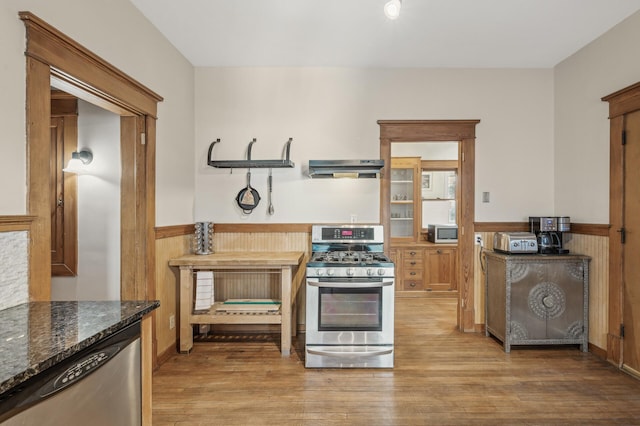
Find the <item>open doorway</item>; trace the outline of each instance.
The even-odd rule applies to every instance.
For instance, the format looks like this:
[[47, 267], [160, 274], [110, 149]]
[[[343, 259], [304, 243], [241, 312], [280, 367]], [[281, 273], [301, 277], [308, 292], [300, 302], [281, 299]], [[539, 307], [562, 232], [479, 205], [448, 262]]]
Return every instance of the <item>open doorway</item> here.
[[29, 12], [21, 12], [20, 17], [24, 22], [27, 33], [26, 63], [27, 75], [26, 95], [28, 170], [28, 212], [34, 219], [32, 230], [33, 239], [29, 255], [29, 300], [51, 300], [51, 263], [50, 122], [50, 87], [56, 87], [85, 101], [117, 114], [120, 124], [121, 176], [121, 211], [119, 232], [121, 244], [120, 263], [120, 296], [122, 300], [147, 300], [155, 298], [155, 262], [154, 237], [155, 215], [155, 123], [158, 103], [162, 98]]
[[455, 256], [455, 271], [458, 291], [457, 326], [460, 331], [475, 332], [474, 261], [475, 257], [473, 240], [474, 230], [475, 146], [475, 128], [479, 120], [380, 120], [380, 157], [385, 163], [385, 169], [380, 182], [380, 218], [385, 230], [385, 251], [390, 252], [391, 192], [391, 145], [396, 142], [411, 143], [421, 142], [458, 141], [458, 149], [459, 166], [457, 181], [458, 197], [456, 211], [458, 222], [458, 241]]
[[[94, 156], [83, 172], [70, 176], [68, 171], [63, 172], [63, 183], [58, 191], [60, 195], [54, 202], [57, 220], [52, 220], [52, 239], [58, 224], [62, 229], [60, 233], [74, 235], [73, 241], [64, 237], [61, 242], [62, 251], [75, 252], [76, 256], [72, 273], [64, 274], [52, 274], [51, 300], [120, 300], [120, 200], [121, 196], [120, 119], [118, 115], [82, 100], [76, 100], [75, 116], [77, 141], [73, 146], [73, 151], [89, 151]], [[54, 155], [69, 157], [63, 148]], [[56, 272], [55, 264], [52, 272]]]

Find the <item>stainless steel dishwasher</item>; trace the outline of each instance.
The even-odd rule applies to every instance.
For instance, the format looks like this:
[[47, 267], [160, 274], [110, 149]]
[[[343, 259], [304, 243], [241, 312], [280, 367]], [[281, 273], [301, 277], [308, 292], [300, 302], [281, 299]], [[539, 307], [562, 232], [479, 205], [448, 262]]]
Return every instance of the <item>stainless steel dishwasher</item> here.
[[59, 425], [124, 426], [141, 424], [141, 381], [140, 322], [136, 322], [106, 339], [92, 345], [71, 357], [33, 377], [13, 391], [0, 402], [0, 422], [1, 426], [24, 425]]

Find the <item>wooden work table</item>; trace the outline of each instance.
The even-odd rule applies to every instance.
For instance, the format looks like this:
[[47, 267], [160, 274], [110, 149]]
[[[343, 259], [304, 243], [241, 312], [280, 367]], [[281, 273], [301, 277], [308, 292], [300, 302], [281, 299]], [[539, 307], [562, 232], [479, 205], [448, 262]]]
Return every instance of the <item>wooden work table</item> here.
[[[304, 252], [220, 252], [208, 255], [188, 255], [169, 260], [169, 265], [180, 267], [180, 311], [179, 346], [181, 352], [189, 352], [193, 346], [193, 324], [280, 324], [281, 332], [281, 350], [282, 356], [290, 356], [293, 324], [292, 322], [297, 293], [300, 283], [293, 282], [293, 271], [298, 268], [304, 256]], [[194, 312], [193, 270], [252, 270], [279, 271], [281, 284], [281, 303], [279, 312], [260, 315], [249, 314], [245, 315], [240, 314], [228, 315], [217, 313], [214, 307], [209, 312], [199, 313]]]

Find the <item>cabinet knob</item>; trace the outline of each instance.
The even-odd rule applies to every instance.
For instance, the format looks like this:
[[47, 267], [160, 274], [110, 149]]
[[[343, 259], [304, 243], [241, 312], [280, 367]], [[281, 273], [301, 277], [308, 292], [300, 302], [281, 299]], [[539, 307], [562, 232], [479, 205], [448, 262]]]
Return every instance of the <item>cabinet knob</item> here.
[[412, 265], [416, 265], [417, 262], [413, 261], [409, 263]]
[[416, 272], [410, 272], [410, 275], [415, 276], [416, 274]]
[[411, 286], [409, 287], [415, 287], [416, 285], [416, 283], [415, 282], [411, 282], [409, 285]]
[[442, 250], [441, 249], [437, 249], [439, 250], [436, 250], [437, 255], [438, 254], [442, 254]]
[[411, 256], [415, 256], [416, 254], [416, 252], [415, 251], [411, 251], [410, 254]]

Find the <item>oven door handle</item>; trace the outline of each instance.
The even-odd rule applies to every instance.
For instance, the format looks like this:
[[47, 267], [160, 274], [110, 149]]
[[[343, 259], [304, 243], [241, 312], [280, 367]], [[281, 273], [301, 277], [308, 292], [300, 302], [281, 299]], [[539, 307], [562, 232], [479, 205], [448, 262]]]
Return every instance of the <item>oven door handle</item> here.
[[347, 287], [354, 288], [375, 288], [388, 286], [392, 286], [394, 283], [394, 281], [365, 281], [361, 282], [341, 281], [321, 281], [316, 278], [307, 278], [307, 284], [313, 286], [317, 287], [336, 288], [343, 288]]
[[353, 350], [331, 350], [326, 348], [318, 349], [312, 348], [307, 346], [307, 352], [314, 355], [338, 357], [341, 358], [352, 358], [371, 357], [384, 355], [389, 354], [393, 352], [393, 348], [388, 347], [380, 349], [376, 348], [376, 349], [368, 347], [363, 349]]

